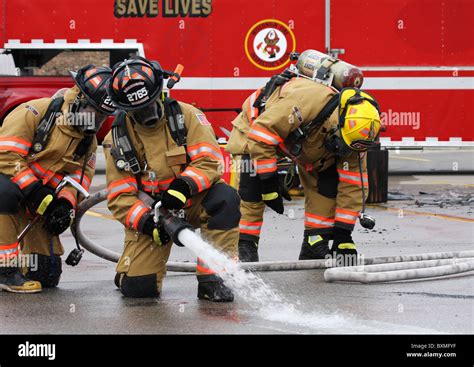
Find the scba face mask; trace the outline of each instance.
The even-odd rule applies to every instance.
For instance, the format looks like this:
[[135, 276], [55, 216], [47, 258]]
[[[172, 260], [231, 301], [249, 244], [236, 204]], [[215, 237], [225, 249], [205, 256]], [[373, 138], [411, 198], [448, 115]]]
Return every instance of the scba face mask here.
[[67, 117], [69, 124], [73, 126], [76, 130], [85, 135], [93, 135], [97, 133], [100, 129], [109, 115], [101, 111], [100, 111], [90, 104], [88, 102], [86, 98], [81, 98], [78, 96], [79, 100], [76, 100], [74, 104], [71, 106], [69, 114]]
[[158, 103], [155, 100], [154, 102], [140, 109], [129, 111], [128, 113], [135, 123], [139, 124], [146, 127], [152, 127], [156, 125], [160, 121], [162, 114], [162, 110]]

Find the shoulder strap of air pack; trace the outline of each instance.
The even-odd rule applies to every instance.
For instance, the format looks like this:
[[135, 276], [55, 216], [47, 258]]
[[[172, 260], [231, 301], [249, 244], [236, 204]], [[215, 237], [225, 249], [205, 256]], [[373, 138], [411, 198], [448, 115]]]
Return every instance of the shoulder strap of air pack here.
[[57, 113], [61, 111], [62, 106], [64, 102], [64, 97], [59, 97], [52, 100], [48, 107], [46, 112], [39, 124], [34, 138], [32, 144], [32, 148], [31, 148], [34, 153], [38, 153], [42, 151], [46, 146], [52, 129], [56, 121]]
[[174, 141], [180, 146], [186, 146], [187, 142], [187, 130], [185, 125], [184, 116], [181, 108], [178, 102], [172, 98], [166, 97], [164, 100], [164, 107], [170, 133]]
[[301, 128], [308, 133], [312, 130], [321, 126], [330, 116], [339, 104], [339, 93], [335, 93], [331, 98], [328, 103], [327, 103], [316, 117], [306, 125]]
[[276, 89], [278, 87], [284, 84], [290, 80], [294, 75], [290, 70], [286, 69], [283, 73], [272, 76], [270, 80], [268, 81], [260, 94], [256, 99], [253, 105], [253, 107], [258, 109], [259, 115], [265, 110], [266, 103], [270, 97]]
[[288, 135], [287, 139], [285, 140], [286, 144], [290, 146], [290, 153], [294, 156], [298, 156], [301, 152], [301, 144], [304, 139], [309, 135], [311, 131], [320, 127], [330, 116], [339, 104], [339, 94], [337, 93], [331, 97], [331, 98], [316, 117], [311, 121], [307, 124], [299, 127]]
[[[131, 142], [128, 130], [126, 126], [126, 112], [120, 111], [114, 120], [112, 127], [112, 134], [113, 146], [111, 149], [111, 154], [117, 167], [122, 170], [127, 166], [136, 177], [142, 172], [137, 156], [137, 153]], [[137, 177], [137, 183], [141, 182]]]

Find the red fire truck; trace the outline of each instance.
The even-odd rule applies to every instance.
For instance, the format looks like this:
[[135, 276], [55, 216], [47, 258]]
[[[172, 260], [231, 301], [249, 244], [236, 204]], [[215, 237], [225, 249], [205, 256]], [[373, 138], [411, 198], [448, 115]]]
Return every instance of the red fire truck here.
[[[376, 96], [382, 108], [382, 120], [386, 127], [381, 140], [384, 146], [471, 146], [474, 140], [473, 121], [470, 109], [474, 102], [474, 38], [469, 28], [474, 22], [474, 2], [470, 0], [367, 0], [363, 2], [349, 0], [188, 0], [0, 0], [0, 73], [18, 76], [0, 76], [0, 121], [12, 108], [29, 99], [52, 95], [59, 88], [70, 85], [68, 77], [34, 73], [64, 54], [74, 61], [76, 52], [106, 53], [107, 63], [111, 65], [135, 53], [159, 61], [165, 69], [172, 70], [178, 62], [185, 66], [183, 79], [172, 91], [174, 97], [204, 109], [220, 137], [224, 137], [237, 110], [251, 91], [264, 85], [270, 76], [283, 70], [289, 65], [289, 54], [294, 50], [316, 49], [336, 56], [360, 67], [364, 73], [364, 87]], [[64, 65], [71, 68], [83, 65]]]

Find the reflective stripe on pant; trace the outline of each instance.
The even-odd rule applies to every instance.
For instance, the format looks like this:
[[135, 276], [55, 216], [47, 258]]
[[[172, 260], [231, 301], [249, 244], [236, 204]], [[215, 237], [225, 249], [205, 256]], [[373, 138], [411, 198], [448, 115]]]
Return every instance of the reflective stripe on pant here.
[[254, 241], [258, 242], [263, 224], [264, 218], [265, 205], [263, 201], [257, 202], [250, 202], [241, 200], [240, 208], [241, 212], [241, 218], [239, 226], [240, 228], [240, 239]]
[[334, 227], [335, 219], [336, 199], [324, 196], [319, 193], [317, 188], [318, 184], [317, 176], [306, 171], [303, 166], [299, 165], [299, 173], [301, 184], [303, 185], [305, 198], [305, 230], [313, 230], [312, 233], [317, 234], [332, 233]]
[[19, 252], [19, 245], [17, 242], [17, 233], [18, 223], [13, 215], [0, 214], [0, 258], [1, 266], [5, 262], [18, 256]]
[[[65, 253], [58, 236], [53, 236], [46, 231], [43, 227], [43, 221], [41, 218], [29, 231], [25, 236], [20, 244], [21, 252], [24, 255], [34, 253], [49, 256], [51, 255], [51, 243], [54, 254], [60, 256]], [[32, 219], [32, 217], [26, 213], [24, 209], [21, 209], [17, 214], [13, 215], [0, 214], [0, 247], [10, 245], [16, 243], [18, 234], [21, 232]]]
[[[240, 237], [241, 240], [245, 240], [258, 242], [263, 224], [264, 218], [265, 205], [261, 198], [261, 193], [258, 176], [252, 175], [248, 175], [250, 173], [243, 171], [251, 167], [250, 157], [247, 155], [242, 155], [239, 163], [240, 171], [236, 178], [235, 186], [239, 191], [241, 198], [240, 206], [241, 218], [239, 225]], [[241, 187], [242, 180], [243, 178], [243, 187]]]

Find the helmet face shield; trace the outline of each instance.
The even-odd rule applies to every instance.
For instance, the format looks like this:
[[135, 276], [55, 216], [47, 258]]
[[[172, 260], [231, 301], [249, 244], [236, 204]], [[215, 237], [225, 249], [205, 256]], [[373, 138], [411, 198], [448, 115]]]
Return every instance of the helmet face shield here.
[[158, 104], [155, 102], [136, 110], [130, 111], [128, 113], [133, 120], [138, 124], [149, 127], [153, 126], [160, 120], [161, 116], [160, 110]]

